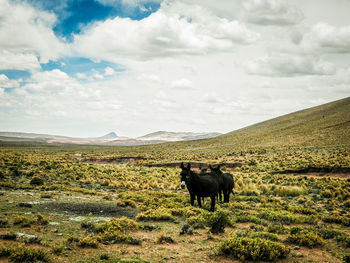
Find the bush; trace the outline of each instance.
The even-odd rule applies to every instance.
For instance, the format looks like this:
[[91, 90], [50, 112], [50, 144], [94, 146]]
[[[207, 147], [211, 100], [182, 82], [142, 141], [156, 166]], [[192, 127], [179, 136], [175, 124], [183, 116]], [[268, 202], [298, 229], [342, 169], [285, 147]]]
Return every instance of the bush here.
[[157, 237], [156, 239], [156, 243], [158, 244], [171, 243], [175, 243], [174, 239], [172, 237], [168, 236], [167, 237], [164, 233], [160, 233]]
[[78, 245], [78, 246], [86, 248], [85, 247], [97, 248], [98, 244], [98, 242], [96, 238], [94, 237], [86, 237], [84, 238], [79, 240]]
[[44, 182], [42, 178], [38, 177], [33, 177], [30, 182], [31, 185], [35, 185], [39, 186], [44, 184]]
[[341, 224], [345, 226], [350, 226], [350, 218], [338, 216], [332, 215], [330, 216], [326, 216], [322, 218], [323, 221], [327, 223], [332, 223]]
[[270, 233], [281, 234], [285, 234], [287, 231], [282, 224], [270, 224], [267, 229], [268, 232]]
[[54, 245], [51, 247], [52, 251], [55, 255], [61, 255], [63, 253], [65, 246], [61, 244], [62, 245]]
[[298, 222], [299, 218], [294, 215], [289, 213], [290, 212], [284, 211], [285, 210], [279, 211], [264, 210], [260, 212], [258, 216], [263, 219], [274, 222], [280, 222], [278, 223], [283, 224], [290, 225], [291, 223], [295, 223]]
[[12, 189], [16, 188], [15, 184], [14, 184], [10, 182], [0, 182], [0, 188], [12, 188]]
[[301, 230], [293, 229], [287, 239], [288, 242], [298, 245], [305, 246], [311, 248], [319, 246], [323, 246], [325, 243], [324, 239], [319, 236], [315, 233], [308, 230]]
[[242, 260], [264, 260], [271, 261], [286, 257], [291, 250], [282, 244], [275, 242], [259, 238], [239, 237], [236, 236], [223, 242], [220, 246], [220, 252], [226, 255], [232, 256], [237, 259]]
[[1, 245], [0, 250], [0, 258], [3, 257], [9, 257], [11, 255], [12, 249], [6, 247], [2, 247]]
[[176, 219], [177, 218], [173, 216], [171, 212], [171, 210], [163, 208], [160, 208], [156, 209], [150, 209], [142, 213], [138, 214], [136, 218], [139, 220], [148, 221], [154, 220], [155, 221], [175, 221]]
[[119, 218], [112, 218], [110, 221], [99, 224], [95, 227], [94, 231], [98, 233], [105, 232], [110, 232], [119, 231], [123, 233], [130, 231], [136, 230], [138, 228], [138, 224], [134, 220], [126, 218], [127, 217], [123, 217]]
[[[135, 230], [138, 228], [138, 223], [133, 220], [125, 217], [120, 218], [114, 218], [107, 222], [99, 224], [93, 227], [95, 232], [100, 234], [96, 236], [96, 239], [104, 244], [124, 243], [131, 244], [141, 244], [141, 240], [136, 238], [131, 237], [127, 235], [127, 232]], [[88, 223], [86, 227], [91, 227]]]
[[12, 233], [7, 233], [3, 234], [0, 234], [0, 239], [7, 240], [16, 240], [17, 238], [16, 234]]
[[223, 210], [220, 209], [213, 213], [209, 213], [205, 216], [206, 218], [206, 224], [210, 227], [210, 231], [215, 234], [216, 233], [224, 233], [224, 230], [226, 226], [232, 226], [232, 222], [231, 222], [229, 214], [227, 211]]
[[6, 219], [0, 219], [0, 228], [7, 227], [8, 225], [8, 220]]
[[10, 258], [10, 262], [20, 263], [33, 262], [50, 262], [50, 259], [48, 255], [44, 250], [31, 248], [23, 248], [25, 247], [14, 248], [0, 247], [0, 257], [8, 257]]
[[346, 263], [350, 263], [350, 254], [345, 254], [343, 257], [343, 262]]
[[290, 196], [294, 197], [306, 194], [307, 193], [306, 189], [302, 188], [303, 187], [293, 186], [279, 186], [274, 189], [274, 193], [280, 196]]
[[41, 225], [47, 225], [49, 223], [48, 219], [43, 216], [44, 215], [38, 214], [37, 215], [37, 223]]
[[270, 233], [266, 232], [257, 232], [246, 230], [241, 230], [236, 233], [237, 238], [238, 237], [243, 237], [256, 238], [260, 238], [269, 240], [274, 241], [278, 241], [278, 236], [275, 234]]
[[259, 218], [255, 215], [245, 213], [241, 213], [236, 215], [236, 222], [241, 223], [251, 222], [260, 225], [265, 223]]

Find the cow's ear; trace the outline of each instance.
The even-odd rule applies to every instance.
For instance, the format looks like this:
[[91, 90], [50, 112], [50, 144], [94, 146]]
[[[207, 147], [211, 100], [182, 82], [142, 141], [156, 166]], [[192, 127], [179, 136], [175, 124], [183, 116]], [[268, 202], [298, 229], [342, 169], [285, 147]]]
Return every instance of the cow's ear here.
[[188, 162], [187, 169], [190, 169], [191, 168], [191, 164], [189, 163]]
[[184, 163], [182, 162], [181, 162], [180, 167], [182, 169], [186, 168], [184, 167]]

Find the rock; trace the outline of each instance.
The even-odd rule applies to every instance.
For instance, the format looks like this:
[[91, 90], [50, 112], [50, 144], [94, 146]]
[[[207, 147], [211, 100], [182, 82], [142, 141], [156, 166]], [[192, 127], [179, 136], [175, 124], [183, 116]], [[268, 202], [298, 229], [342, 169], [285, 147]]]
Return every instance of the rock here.
[[301, 248], [299, 246], [295, 246], [294, 245], [293, 250], [299, 250]]

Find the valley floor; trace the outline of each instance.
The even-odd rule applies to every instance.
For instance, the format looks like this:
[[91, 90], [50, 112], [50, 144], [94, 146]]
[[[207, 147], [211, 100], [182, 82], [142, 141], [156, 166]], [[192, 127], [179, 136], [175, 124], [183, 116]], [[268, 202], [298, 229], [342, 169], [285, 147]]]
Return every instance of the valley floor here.
[[[141, 151], [129, 152], [95, 149], [91, 150], [77, 147], [73, 149], [2, 147], [0, 153], [0, 262], [137, 262], [242, 262], [246, 260], [288, 262], [350, 262], [350, 173], [346, 172], [350, 165], [349, 149], [339, 147], [315, 149], [263, 150], [234, 152], [230, 155], [206, 152], [191, 156], [186, 152], [163, 152]], [[234, 193], [227, 204], [219, 203], [214, 213], [208, 212], [210, 200], [206, 200], [204, 209], [190, 206], [188, 191], [180, 189], [180, 169], [175, 165], [167, 165], [187, 160], [195, 163], [225, 163], [224, 170], [233, 174], [235, 181]], [[109, 162], [121, 157], [124, 162]], [[306, 172], [305, 167], [318, 168]]]

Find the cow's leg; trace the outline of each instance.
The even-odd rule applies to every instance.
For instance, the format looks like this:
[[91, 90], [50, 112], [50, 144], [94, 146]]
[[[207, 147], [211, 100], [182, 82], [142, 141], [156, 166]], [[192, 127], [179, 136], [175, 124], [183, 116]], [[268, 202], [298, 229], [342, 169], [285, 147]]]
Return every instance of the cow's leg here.
[[201, 201], [201, 197], [199, 196], [197, 196], [198, 205], [201, 209], [202, 206]]
[[212, 195], [211, 198], [211, 206], [210, 211], [213, 212], [214, 212], [215, 208], [215, 195]]
[[194, 206], [195, 195], [193, 194], [190, 195], [191, 201], [191, 206]]

